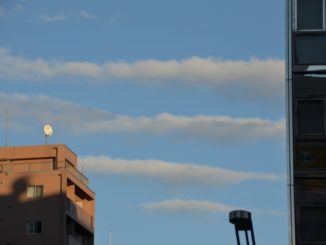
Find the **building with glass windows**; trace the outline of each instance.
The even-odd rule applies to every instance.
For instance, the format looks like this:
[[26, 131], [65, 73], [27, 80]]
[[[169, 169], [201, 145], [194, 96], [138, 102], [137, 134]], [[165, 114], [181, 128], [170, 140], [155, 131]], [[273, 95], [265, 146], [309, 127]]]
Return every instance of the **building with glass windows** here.
[[290, 235], [290, 245], [303, 245], [326, 244], [326, 124], [326, 39], [325, 0], [287, 0], [287, 65], [286, 74], [288, 113], [287, 117], [288, 147], [288, 179]]
[[88, 187], [88, 179], [81, 173], [77, 169], [77, 156], [66, 145], [43, 145], [39, 146], [0, 147], [0, 244], [7, 245], [15, 245], [19, 244], [30, 245], [90, 245], [94, 244], [94, 218], [95, 196], [94, 192]]

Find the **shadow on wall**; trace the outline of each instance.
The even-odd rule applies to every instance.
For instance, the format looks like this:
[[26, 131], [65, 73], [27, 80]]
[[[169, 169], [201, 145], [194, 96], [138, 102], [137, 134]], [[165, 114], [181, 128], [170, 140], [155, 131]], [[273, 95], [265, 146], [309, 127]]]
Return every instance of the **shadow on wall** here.
[[0, 245], [42, 245], [87, 244], [93, 244], [93, 236], [84, 228], [76, 222], [70, 217], [76, 217], [76, 209], [66, 197], [65, 195], [59, 193], [48, 196], [43, 196], [43, 186], [39, 185], [30, 185], [28, 177], [21, 177], [10, 184], [8, 179], [2, 178], [0, 174]]

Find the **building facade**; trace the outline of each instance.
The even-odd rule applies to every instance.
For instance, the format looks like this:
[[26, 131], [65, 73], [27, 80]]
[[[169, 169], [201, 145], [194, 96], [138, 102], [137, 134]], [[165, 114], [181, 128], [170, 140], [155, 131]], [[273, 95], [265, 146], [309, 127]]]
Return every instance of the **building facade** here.
[[290, 245], [303, 245], [326, 244], [326, 127], [326, 39], [325, 0], [287, 0], [287, 67], [286, 72], [288, 112], [287, 118], [288, 146], [288, 177], [290, 240]]
[[81, 173], [77, 169], [77, 156], [66, 146], [62, 144], [58, 145], [25, 146], [13, 147], [0, 147], [0, 245], [90, 245], [94, 244], [94, 224], [95, 202], [95, 194], [88, 186], [88, 179]]

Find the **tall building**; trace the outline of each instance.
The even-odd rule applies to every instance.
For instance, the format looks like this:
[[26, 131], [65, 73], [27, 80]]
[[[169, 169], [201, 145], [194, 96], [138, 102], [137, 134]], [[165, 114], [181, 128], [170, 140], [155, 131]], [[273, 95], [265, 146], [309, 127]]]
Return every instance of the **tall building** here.
[[77, 169], [77, 156], [66, 146], [61, 144], [57, 145], [24, 146], [14, 147], [0, 147], [0, 245], [90, 245], [94, 244], [94, 218], [95, 196], [94, 192], [88, 187], [88, 179], [81, 173]]
[[287, 0], [287, 71], [286, 76], [287, 86], [288, 118], [287, 122], [288, 136], [288, 186], [290, 218], [290, 245], [303, 245], [326, 244], [326, 119], [326, 39], [325, 0]]

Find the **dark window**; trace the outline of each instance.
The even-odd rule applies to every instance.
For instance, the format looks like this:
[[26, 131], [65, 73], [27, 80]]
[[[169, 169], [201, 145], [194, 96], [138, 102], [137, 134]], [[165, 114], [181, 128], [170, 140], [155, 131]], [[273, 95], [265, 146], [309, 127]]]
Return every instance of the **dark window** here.
[[322, 100], [299, 100], [297, 106], [298, 106], [297, 117], [297, 130], [298, 134], [309, 135], [324, 134], [324, 104]]
[[297, 8], [296, 12], [297, 16], [297, 30], [323, 30], [324, 28], [324, 0], [297, 0]]
[[323, 35], [296, 35], [294, 40], [295, 42], [294, 48], [295, 54], [295, 63], [299, 65], [315, 65], [326, 64], [326, 54], [325, 56], [326, 48], [326, 37]]
[[300, 169], [303, 168], [326, 168], [326, 143], [316, 142], [297, 142], [296, 144], [295, 167]]
[[42, 231], [42, 222], [40, 221], [30, 221], [26, 223], [26, 233], [29, 234], [40, 234]]
[[317, 206], [304, 206], [300, 207], [300, 223], [299, 234], [300, 240], [304, 242], [307, 241], [313, 242], [311, 241], [320, 242], [326, 242], [326, 234], [325, 230], [326, 224], [326, 207], [322, 206], [323, 207]]
[[[326, 193], [326, 179], [324, 178], [296, 178], [295, 181], [295, 187], [296, 191], [300, 191], [300, 193], [305, 193], [305, 197], [307, 196], [306, 192], [311, 192], [318, 193], [319, 197], [311, 201], [315, 201], [317, 199], [324, 203], [326, 202], [326, 199], [324, 198]], [[310, 201], [306, 198], [303, 200], [308, 201]]]

